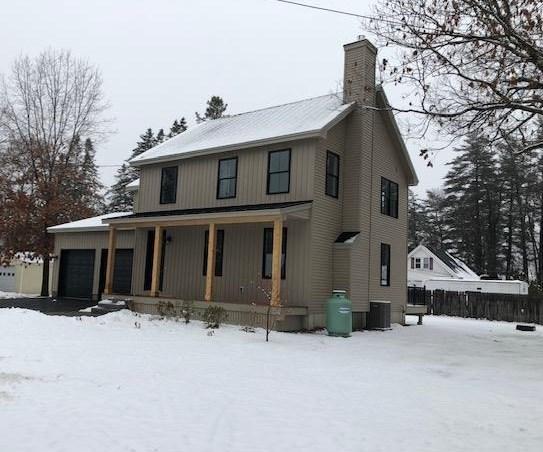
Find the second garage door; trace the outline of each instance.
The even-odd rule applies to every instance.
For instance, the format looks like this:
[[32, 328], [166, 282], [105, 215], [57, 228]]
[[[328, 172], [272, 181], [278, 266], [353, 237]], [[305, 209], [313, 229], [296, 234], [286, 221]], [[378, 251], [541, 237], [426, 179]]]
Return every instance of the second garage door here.
[[59, 297], [92, 299], [92, 294], [94, 274], [94, 268], [95, 250], [62, 250], [60, 258], [59, 293]]

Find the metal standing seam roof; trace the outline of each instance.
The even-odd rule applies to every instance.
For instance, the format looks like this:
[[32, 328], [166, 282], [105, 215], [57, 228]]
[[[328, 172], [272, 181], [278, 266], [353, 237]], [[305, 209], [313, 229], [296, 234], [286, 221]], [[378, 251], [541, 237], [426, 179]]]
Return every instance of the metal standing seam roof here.
[[319, 135], [347, 115], [354, 108], [354, 103], [344, 104], [340, 94], [330, 94], [323, 96], [317, 97], [286, 104], [203, 122], [139, 155], [129, 162], [135, 166], [156, 161], [164, 161], [191, 155], [218, 152], [230, 149], [239, 149], [263, 144], [272, 140], [277, 142]]

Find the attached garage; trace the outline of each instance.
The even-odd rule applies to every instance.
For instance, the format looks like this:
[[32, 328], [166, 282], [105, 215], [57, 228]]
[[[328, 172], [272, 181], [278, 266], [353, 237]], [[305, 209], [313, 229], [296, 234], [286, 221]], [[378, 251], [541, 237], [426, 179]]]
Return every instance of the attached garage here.
[[[116, 249], [115, 256], [115, 260], [113, 280], [113, 292], [116, 294], [127, 295], [132, 293], [132, 278], [133, 256], [133, 249]], [[104, 292], [107, 264], [108, 250], [102, 248], [100, 264], [100, 275], [99, 292], [100, 296]]]
[[94, 265], [95, 257], [95, 249], [63, 249], [60, 254], [60, 261], [58, 293], [58, 297], [72, 298], [91, 299], [93, 294]]
[[0, 291], [7, 292], [16, 292], [16, 284], [15, 267], [11, 266], [0, 266]]
[[[102, 220], [111, 217], [123, 216], [128, 214], [114, 213], [47, 228], [49, 232], [55, 235], [55, 261], [52, 271], [52, 295], [60, 297], [100, 300], [105, 284], [105, 275], [107, 263], [108, 233], [108, 225], [102, 224]], [[113, 288], [113, 293], [128, 295], [132, 293], [132, 274], [134, 239], [134, 230], [125, 229], [117, 231], [117, 247], [115, 257]]]

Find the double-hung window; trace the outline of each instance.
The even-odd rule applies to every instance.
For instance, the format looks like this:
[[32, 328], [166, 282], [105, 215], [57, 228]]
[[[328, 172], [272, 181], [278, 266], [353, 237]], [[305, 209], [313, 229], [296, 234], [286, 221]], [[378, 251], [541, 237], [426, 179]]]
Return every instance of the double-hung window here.
[[218, 167], [217, 194], [217, 199], [236, 198], [237, 174], [238, 158], [236, 157], [219, 160]]
[[398, 184], [387, 179], [383, 177], [381, 179], [381, 213], [398, 219], [398, 198], [399, 200], [398, 191]]
[[[270, 279], [272, 276], [273, 243], [273, 228], [265, 228], [264, 231], [263, 251], [262, 274], [263, 279]], [[281, 259], [281, 279], [285, 279], [286, 275], [286, 261], [287, 239], [287, 228], [283, 228]]]
[[338, 155], [330, 151], [327, 151], [326, 164], [325, 194], [336, 198], [338, 198], [339, 192], [339, 169], [340, 159]]
[[431, 257], [426, 257], [424, 258], [423, 259], [423, 267], [424, 269], [433, 270], [433, 258]]
[[291, 149], [286, 150], [272, 151], [268, 153], [267, 194], [273, 194], [288, 193], [290, 188], [290, 175]]
[[[215, 261], [215, 265], [214, 276], [223, 276], [223, 261], [224, 239], [224, 230], [218, 229], [216, 232], [216, 242]], [[207, 276], [208, 252], [209, 236], [209, 232], [207, 229], [205, 232], [204, 254], [203, 261], [203, 276]]]
[[178, 166], [172, 167], [166, 167], [162, 168], [161, 179], [160, 204], [168, 204], [176, 202], [176, 198], [178, 177]]
[[381, 243], [381, 248], [380, 271], [380, 286], [390, 286], [390, 267], [391, 249], [389, 244]]

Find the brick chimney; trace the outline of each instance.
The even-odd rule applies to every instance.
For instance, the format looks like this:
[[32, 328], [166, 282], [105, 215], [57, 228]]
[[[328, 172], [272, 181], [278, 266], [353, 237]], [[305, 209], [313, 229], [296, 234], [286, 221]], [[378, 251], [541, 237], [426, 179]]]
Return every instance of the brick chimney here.
[[343, 93], [343, 99], [345, 103], [356, 101], [361, 105], [374, 105], [375, 83], [376, 61], [377, 50], [375, 46], [363, 36], [359, 36], [359, 40], [344, 45], [344, 70]]

